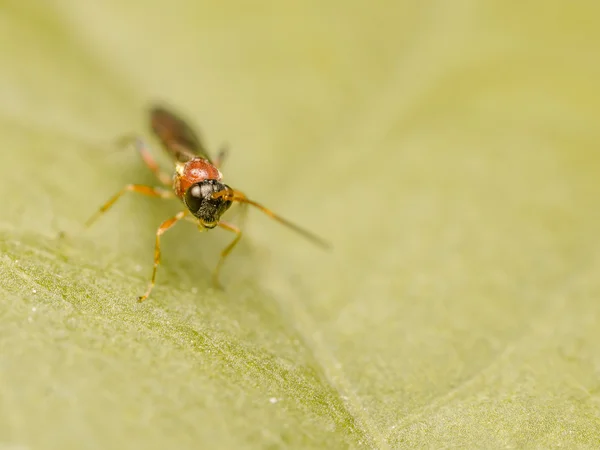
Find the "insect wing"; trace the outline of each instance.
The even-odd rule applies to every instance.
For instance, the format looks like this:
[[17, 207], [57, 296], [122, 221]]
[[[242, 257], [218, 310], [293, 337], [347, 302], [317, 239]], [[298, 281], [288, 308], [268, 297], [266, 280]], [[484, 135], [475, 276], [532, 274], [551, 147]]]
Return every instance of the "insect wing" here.
[[200, 157], [210, 161], [208, 154], [199, 137], [193, 129], [182, 119], [175, 114], [165, 108], [160, 106], [151, 108], [150, 115], [151, 128], [161, 142], [166, 152], [178, 161], [185, 162], [195, 157]]

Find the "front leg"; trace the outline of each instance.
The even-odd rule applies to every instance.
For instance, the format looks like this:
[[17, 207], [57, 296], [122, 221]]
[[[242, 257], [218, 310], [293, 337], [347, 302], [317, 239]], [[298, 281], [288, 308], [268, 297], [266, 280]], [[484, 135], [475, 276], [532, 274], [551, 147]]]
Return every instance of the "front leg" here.
[[173, 217], [165, 221], [161, 224], [157, 230], [156, 235], [155, 247], [154, 256], [154, 264], [150, 283], [145, 293], [138, 297], [138, 302], [141, 302], [148, 298], [155, 284], [156, 275], [157, 269], [160, 263], [161, 256], [160, 241], [160, 237], [168, 230], [188, 214], [188, 211], [182, 211]]
[[218, 263], [215, 269], [213, 276], [213, 283], [216, 287], [221, 288], [219, 281], [219, 275], [221, 267], [224, 262], [226, 258], [241, 238], [242, 234], [241, 230], [237, 227], [229, 223], [222, 221], [218, 223], [218, 226], [228, 231], [232, 232], [236, 234], [235, 238], [232, 241], [222, 252]]

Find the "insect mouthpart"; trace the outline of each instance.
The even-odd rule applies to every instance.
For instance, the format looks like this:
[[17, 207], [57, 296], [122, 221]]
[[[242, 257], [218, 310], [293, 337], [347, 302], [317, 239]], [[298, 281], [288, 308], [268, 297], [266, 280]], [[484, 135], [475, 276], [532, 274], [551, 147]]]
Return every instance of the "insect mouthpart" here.
[[194, 184], [189, 187], [184, 196], [184, 202], [191, 213], [200, 220], [203, 227], [208, 228], [214, 228], [218, 223], [222, 214], [231, 206], [232, 202], [221, 197], [214, 198], [213, 195], [218, 192], [230, 190], [229, 187], [217, 180], [209, 179]]

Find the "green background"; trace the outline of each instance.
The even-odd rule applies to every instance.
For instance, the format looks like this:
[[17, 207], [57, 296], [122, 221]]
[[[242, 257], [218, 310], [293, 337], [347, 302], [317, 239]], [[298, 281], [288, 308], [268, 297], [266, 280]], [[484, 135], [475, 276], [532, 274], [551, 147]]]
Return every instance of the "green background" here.
[[[66, 1], [2, 0], [0, 12], [0, 449], [213, 448], [504, 448], [597, 447], [600, 440], [600, 256], [598, 199], [600, 194], [599, 2], [427, 1], [331, 2]], [[102, 202], [128, 182], [154, 182], [135, 152], [115, 149], [113, 140], [124, 133], [146, 132], [146, 107], [155, 100], [168, 101], [199, 127], [213, 152], [225, 141], [232, 149], [223, 171], [228, 183], [333, 242], [334, 251], [324, 252], [255, 211], [250, 211], [243, 240], [223, 269], [224, 293], [211, 290], [210, 273], [230, 235], [220, 230], [199, 234], [191, 224], [180, 225], [164, 237], [164, 260], [152, 298], [141, 306], [135, 303], [150, 274], [154, 229], [179, 208], [178, 203], [129, 196], [87, 232], [81, 224]]]

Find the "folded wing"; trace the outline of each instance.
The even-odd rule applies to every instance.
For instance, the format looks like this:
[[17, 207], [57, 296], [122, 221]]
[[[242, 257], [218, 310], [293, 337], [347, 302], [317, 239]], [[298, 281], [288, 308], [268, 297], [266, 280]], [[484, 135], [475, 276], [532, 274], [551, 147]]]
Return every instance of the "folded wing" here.
[[162, 106], [156, 106], [150, 109], [150, 122], [151, 128], [160, 141], [165, 151], [169, 154], [177, 161], [182, 162], [186, 162], [194, 158], [199, 157], [211, 161], [209, 156], [198, 135], [184, 120], [174, 113]]

